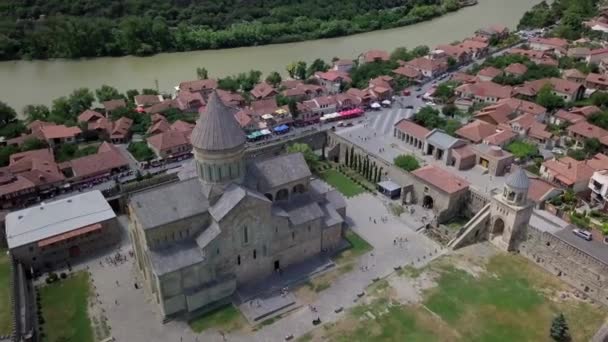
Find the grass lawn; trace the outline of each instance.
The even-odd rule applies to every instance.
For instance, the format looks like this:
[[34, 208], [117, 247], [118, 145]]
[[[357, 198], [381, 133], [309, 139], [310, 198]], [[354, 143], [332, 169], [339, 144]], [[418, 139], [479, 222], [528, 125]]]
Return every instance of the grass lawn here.
[[11, 332], [12, 310], [12, 306], [10, 303], [10, 268], [9, 259], [5, 249], [0, 249], [0, 335], [9, 335]]
[[334, 187], [346, 197], [351, 197], [359, 194], [364, 192], [365, 190], [360, 186], [339, 172], [333, 169], [330, 169], [320, 173], [320, 177], [330, 185]]
[[[371, 285], [367, 292], [372, 302], [354, 307], [344, 319], [335, 324], [329, 324], [313, 332], [333, 341], [478, 341], [549, 341], [549, 330], [553, 316], [563, 311], [569, 326], [573, 341], [588, 341], [604, 320], [607, 314], [600, 307], [572, 299], [560, 300], [558, 292], [568, 287], [555, 278], [519, 255], [500, 254], [491, 258], [485, 266], [486, 271], [474, 276], [454, 266], [450, 258], [443, 258], [431, 264], [429, 268], [438, 273], [437, 286], [424, 291], [422, 303], [410, 305], [400, 305], [391, 299], [392, 287], [380, 283]], [[371, 313], [376, 319], [369, 319]]]
[[94, 342], [93, 332], [90, 319], [87, 310], [90, 292], [89, 275], [85, 272], [77, 272], [68, 278], [49, 285], [44, 286], [39, 289], [41, 300], [42, 314], [45, 322], [43, 326], [45, 335], [44, 341], [54, 342], [67, 341]]
[[240, 329], [246, 325], [245, 319], [238, 310], [232, 305], [228, 305], [205, 314], [189, 322], [190, 328], [194, 331], [198, 333], [208, 329], [213, 328], [225, 332], [235, 331]]
[[524, 158], [538, 154], [538, 149], [534, 144], [528, 143], [520, 140], [516, 140], [506, 146], [506, 150], [512, 153], [515, 157], [520, 158]]

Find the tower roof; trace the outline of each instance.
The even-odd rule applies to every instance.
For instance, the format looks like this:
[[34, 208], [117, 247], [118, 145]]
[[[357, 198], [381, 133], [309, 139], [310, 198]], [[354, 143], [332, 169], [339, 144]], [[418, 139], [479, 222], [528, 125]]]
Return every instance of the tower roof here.
[[214, 90], [209, 97], [207, 106], [204, 112], [200, 116], [192, 133], [191, 140], [193, 147], [210, 151], [229, 150], [244, 144], [246, 140], [244, 133], [234, 116], [233, 110], [223, 103]]
[[506, 185], [512, 188], [519, 189], [527, 189], [529, 186], [529, 179], [526, 173], [522, 168], [518, 168], [517, 170], [507, 177], [506, 181]]

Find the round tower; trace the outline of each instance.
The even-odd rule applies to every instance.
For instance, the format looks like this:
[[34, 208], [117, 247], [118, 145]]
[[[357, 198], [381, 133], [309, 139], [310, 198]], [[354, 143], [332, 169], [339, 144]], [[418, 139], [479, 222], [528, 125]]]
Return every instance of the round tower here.
[[502, 196], [506, 203], [518, 206], [524, 206], [527, 201], [527, 196], [529, 185], [529, 179], [523, 168], [519, 168], [510, 175], [506, 180]]
[[215, 91], [210, 94], [205, 112], [201, 114], [191, 135], [191, 142], [193, 149], [197, 173], [201, 183], [209, 185], [220, 185], [232, 182], [241, 183], [245, 175], [245, 165], [243, 157], [245, 146], [246, 138], [244, 133], [234, 116], [234, 110], [223, 103]]

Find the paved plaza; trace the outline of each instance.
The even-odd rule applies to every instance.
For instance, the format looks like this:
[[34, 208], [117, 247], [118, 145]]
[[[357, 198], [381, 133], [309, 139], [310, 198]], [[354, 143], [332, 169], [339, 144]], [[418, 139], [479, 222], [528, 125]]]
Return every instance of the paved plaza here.
[[318, 293], [310, 304], [316, 307], [317, 312], [313, 314], [305, 304], [285, 317], [256, 331], [243, 331], [222, 335], [217, 331], [208, 330], [200, 334], [194, 333], [184, 321], [173, 321], [163, 324], [152, 300], [141, 287], [136, 290], [135, 283], [142, 284], [135, 269], [135, 259], [129, 255], [130, 244], [121, 245], [121, 254], [128, 257], [125, 262], [112, 265], [105, 261], [107, 256], [115, 255], [115, 250], [88, 263], [101, 307], [112, 329], [111, 334], [118, 341], [140, 342], [161, 341], [210, 341], [282, 341], [288, 335], [300, 336], [313, 329], [312, 320], [318, 317], [325, 323], [338, 320], [345, 312], [336, 313], [335, 310], [340, 307], [347, 309], [357, 304], [357, 296], [376, 278], [382, 278], [393, 272], [395, 266], [412, 265], [422, 266], [443, 253], [440, 246], [426, 237], [409, 228], [399, 219], [392, 215], [383, 201], [375, 196], [366, 193], [347, 200], [347, 213], [349, 222], [353, 230], [375, 247], [373, 250], [360, 257], [358, 264], [353, 270], [338, 277], [329, 288]]

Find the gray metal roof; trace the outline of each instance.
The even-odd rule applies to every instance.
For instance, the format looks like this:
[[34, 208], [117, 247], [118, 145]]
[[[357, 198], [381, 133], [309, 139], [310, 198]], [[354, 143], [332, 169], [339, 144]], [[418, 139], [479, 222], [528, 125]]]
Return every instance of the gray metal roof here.
[[205, 257], [202, 251], [193, 240], [174, 243], [172, 243], [169, 247], [149, 251], [150, 258], [154, 273], [160, 276], [161, 275], [176, 271], [186, 267], [194, 265], [199, 263], [205, 261]]
[[535, 209], [532, 214], [529, 223], [530, 226], [540, 231], [546, 232], [555, 233], [569, 226], [569, 223], [550, 213], [546, 211], [542, 210], [537, 210]]
[[339, 209], [346, 208], [346, 201], [343, 195], [336, 190], [333, 190], [326, 193], [326, 200], [330, 203], [331, 203], [334, 208]]
[[12, 212], [6, 215], [6, 232], [8, 247], [13, 248], [35, 242], [80, 228], [111, 219], [116, 217], [116, 215], [100, 191], [95, 190], [59, 200], [41, 204], [21, 210]]
[[205, 112], [201, 114], [191, 135], [191, 142], [193, 147], [209, 151], [214, 151], [229, 150], [245, 144], [246, 140], [245, 134], [234, 116], [235, 110], [225, 105], [214, 90], [209, 97]]
[[519, 189], [528, 189], [529, 187], [529, 179], [525, 171], [521, 168], [517, 168], [514, 172], [507, 177], [506, 181], [506, 185], [512, 188]]
[[326, 204], [320, 206], [323, 212], [324, 216], [324, 221], [325, 227], [331, 227], [341, 223], [345, 221], [344, 220], [343, 217], [339, 214], [331, 203], [324, 203]]
[[262, 201], [270, 203], [269, 199], [262, 195], [253, 191], [246, 189], [235, 184], [232, 184], [227, 187], [222, 195], [216, 203], [210, 208], [209, 207], [209, 212], [215, 221], [219, 222], [243, 199], [248, 196], [255, 198]]
[[384, 181], [377, 183], [378, 185], [386, 190], [391, 192], [394, 191], [398, 190], [402, 187], [400, 185], [392, 181], [387, 181]]
[[310, 170], [302, 154], [300, 153], [294, 153], [277, 156], [273, 158], [254, 163], [253, 168], [254, 176], [257, 177], [258, 185], [258, 189], [262, 192], [271, 189], [276, 188], [289, 183], [303, 179], [309, 178], [311, 174]]
[[201, 249], [205, 247], [218, 236], [220, 235], [221, 231], [221, 230], [217, 222], [212, 222], [206, 229], [197, 236], [196, 240], [197, 244]]
[[201, 184], [197, 178], [186, 180], [154, 188], [150, 190], [136, 194], [131, 197], [130, 201], [137, 217], [144, 229], [153, 228], [165, 224], [206, 212], [210, 206], [207, 197], [203, 194]]
[[426, 138], [426, 141], [434, 146], [438, 147], [442, 149], [448, 149], [453, 147], [461, 141], [461, 140], [453, 137], [441, 131], [437, 130], [433, 130]]
[[298, 225], [318, 219], [325, 216], [318, 203], [314, 201], [311, 197], [305, 194], [292, 197], [288, 202], [278, 204], [289, 216], [290, 223], [293, 225]]

